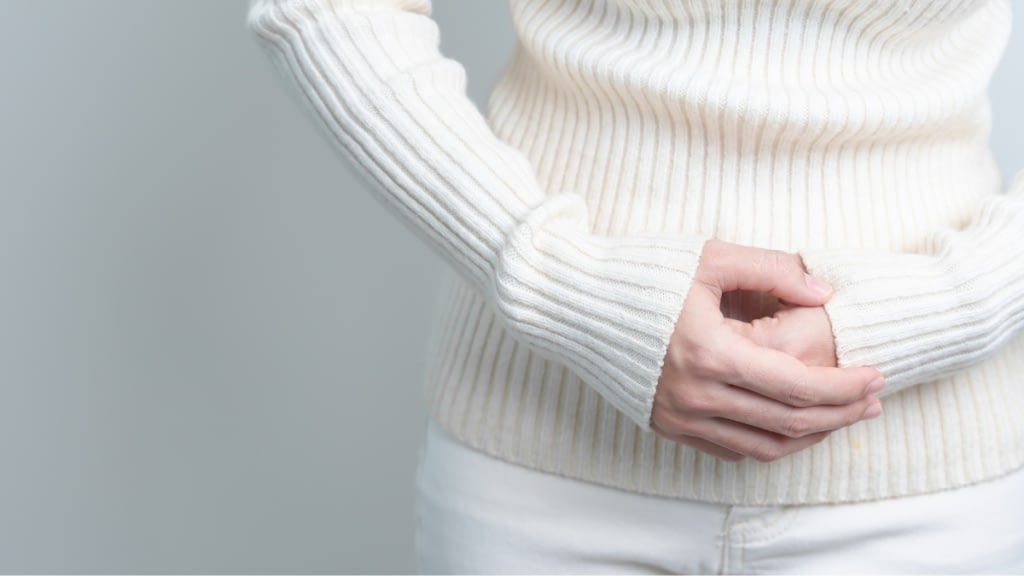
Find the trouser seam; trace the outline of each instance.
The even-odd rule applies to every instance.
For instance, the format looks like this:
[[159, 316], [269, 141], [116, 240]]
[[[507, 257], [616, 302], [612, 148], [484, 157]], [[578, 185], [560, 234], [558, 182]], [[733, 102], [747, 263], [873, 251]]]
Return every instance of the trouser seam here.
[[725, 511], [719, 536], [721, 549], [720, 553], [718, 575], [727, 574], [731, 572], [729, 565], [729, 556], [731, 552], [730, 539], [731, 525], [733, 513], [735, 505], [727, 505]]

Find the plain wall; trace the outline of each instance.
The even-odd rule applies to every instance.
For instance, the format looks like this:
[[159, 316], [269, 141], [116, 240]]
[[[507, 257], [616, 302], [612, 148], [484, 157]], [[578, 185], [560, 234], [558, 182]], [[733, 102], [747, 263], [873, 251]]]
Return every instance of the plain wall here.
[[[3, 80], [0, 92], [0, 330], [0, 572], [412, 572], [413, 476], [419, 438], [425, 421], [421, 391], [423, 350], [443, 262], [379, 204], [293, 100], [244, 25], [246, 0], [5, 0], [0, 26]], [[471, 94], [481, 109], [514, 44], [506, 4], [503, 0], [434, 0], [444, 53], [467, 65]], [[1017, 9], [1017, 31], [993, 86], [995, 150], [1007, 178], [1024, 165], [1024, 9]]]

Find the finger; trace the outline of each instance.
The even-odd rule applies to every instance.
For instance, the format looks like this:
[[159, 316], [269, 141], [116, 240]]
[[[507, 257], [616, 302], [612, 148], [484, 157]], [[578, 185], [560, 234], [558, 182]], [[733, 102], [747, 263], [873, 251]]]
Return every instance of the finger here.
[[755, 319], [751, 323], [751, 329], [747, 334], [748, 338], [758, 345], [782, 351], [796, 358], [809, 366], [837, 367], [836, 347], [830, 323], [823, 308], [798, 307], [779, 311], [775, 316]]
[[827, 302], [833, 290], [827, 283], [808, 274], [799, 255], [776, 250], [770, 250], [722, 242], [717, 242], [708, 247], [709, 254], [701, 260], [708, 262], [722, 292], [742, 289], [769, 293], [783, 301], [804, 306], [819, 306]]
[[733, 331], [742, 336], [753, 341], [759, 345], [765, 345], [762, 343], [757, 341], [753, 326], [751, 323], [731, 318], [724, 318], [724, 323], [730, 327]]
[[[749, 322], [738, 321], [733, 319], [726, 319], [726, 324], [736, 333], [748, 339], [756, 345], [781, 351], [793, 356], [797, 356], [785, 347], [786, 341], [783, 339], [778, 316], [755, 318]], [[802, 337], [810, 336], [804, 330], [798, 333]]]
[[743, 455], [713, 443], [700, 438], [683, 434], [673, 434], [665, 431], [656, 425], [651, 426], [663, 437], [672, 441], [683, 444], [716, 457], [735, 462], [744, 459]]
[[830, 432], [820, 432], [796, 438], [792, 438], [779, 434], [752, 427], [738, 422], [716, 418], [692, 420], [690, 429], [685, 433], [696, 435], [705, 440], [742, 455], [751, 457], [762, 462], [773, 461], [816, 444], [826, 438]]
[[723, 338], [722, 344], [731, 352], [723, 355], [727, 373], [718, 375], [722, 381], [779, 401], [791, 406], [800, 407], [847, 404], [860, 399], [870, 393], [878, 392], [885, 384], [879, 371], [869, 367], [836, 368], [830, 367], [809, 367], [786, 353], [757, 345], [748, 339], [731, 332], [731, 337]]
[[[740, 388], [725, 386], [723, 391], [715, 396], [714, 402], [720, 407], [710, 409], [707, 415], [738, 422], [760, 429], [777, 433], [792, 438], [798, 438], [821, 432], [828, 432], [851, 425], [862, 420], [877, 417], [880, 413], [880, 401], [875, 397], [870, 395], [852, 403], [835, 406], [814, 406], [803, 408], [796, 408]], [[868, 411], [874, 406], [878, 406], [877, 410]]]

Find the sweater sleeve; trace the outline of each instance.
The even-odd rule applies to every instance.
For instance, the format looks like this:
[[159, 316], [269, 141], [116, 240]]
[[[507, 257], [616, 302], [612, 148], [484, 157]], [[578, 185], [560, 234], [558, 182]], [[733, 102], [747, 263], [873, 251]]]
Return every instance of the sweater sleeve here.
[[274, 65], [342, 156], [354, 164], [387, 208], [485, 296], [505, 327], [539, 355], [563, 363], [636, 424], [648, 428], [656, 387], [670, 338], [692, 281], [706, 236], [645, 233], [619, 236], [598, 235], [591, 231], [584, 197], [570, 190], [543, 190], [527, 157], [498, 138], [466, 94], [464, 66], [440, 54], [438, 26], [431, 16], [431, 0], [250, 0], [246, 23]]
[[896, 253], [855, 250], [805, 250], [800, 253], [809, 272], [832, 283], [836, 291], [825, 307], [832, 324], [839, 366], [874, 366], [887, 377], [886, 395], [968, 368], [990, 357], [1024, 326], [1024, 169], [1018, 173], [1008, 192], [984, 197], [963, 227], [936, 230], [913, 252]]

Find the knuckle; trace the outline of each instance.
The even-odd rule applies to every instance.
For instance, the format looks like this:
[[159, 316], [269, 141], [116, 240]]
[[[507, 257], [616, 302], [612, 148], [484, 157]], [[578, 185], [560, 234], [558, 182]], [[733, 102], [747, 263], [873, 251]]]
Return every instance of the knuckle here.
[[721, 373], [722, 369], [722, 361], [718, 354], [709, 346], [705, 343], [699, 342], [694, 342], [693, 345], [689, 346], [684, 353], [685, 357], [683, 361], [689, 372], [695, 375], [704, 376], [712, 376]]
[[762, 331], [771, 329], [778, 321], [778, 316], [763, 316], [761, 317], [752, 319], [750, 323], [753, 329]]
[[817, 400], [817, 395], [814, 389], [808, 381], [802, 379], [792, 383], [786, 393], [786, 400], [788, 404], [798, 407], [806, 407], [814, 405]]
[[702, 386], [696, 385], [680, 387], [675, 396], [676, 406], [685, 412], [701, 414], [710, 411], [713, 403], [709, 393]]
[[712, 258], [712, 259], [720, 257], [728, 252], [729, 246], [727, 242], [714, 238], [709, 238], [703, 247], [703, 254]]
[[802, 414], [798, 413], [789, 416], [784, 422], [781, 432], [788, 437], [793, 438], [799, 438], [805, 436], [811, 432], [811, 426], [806, 416]]
[[779, 274], [791, 271], [794, 266], [789, 254], [777, 249], [766, 249], [759, 253], [756, 263], [759, 272], [766, 274], [773, 275]]
[[773, 441], [767, 440], [754, 445], [748, 453], [751, 457], [760, 462], [770, 462], [778, 459], [786, 454], [780, 443]]
[[803, 267], [799, 256], [779, 250], [775, 250], [773, 255], [775, 270], [779, 273], [793, 275], [803, 275]]

